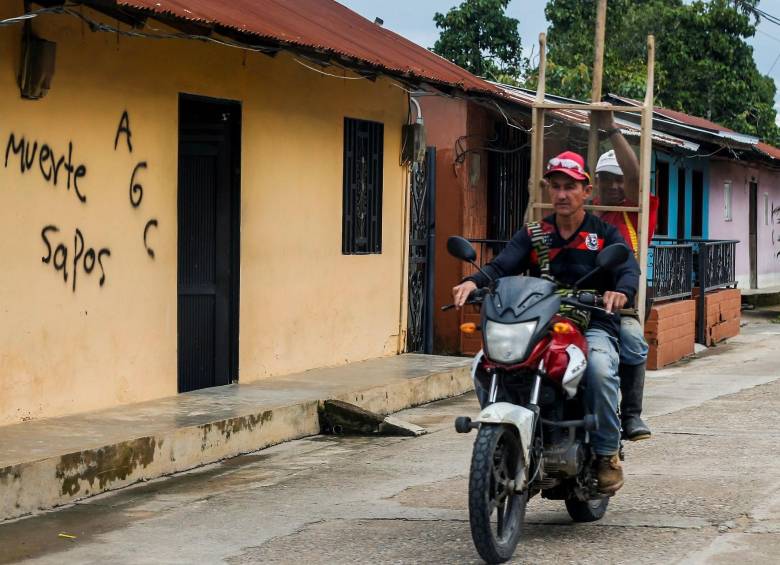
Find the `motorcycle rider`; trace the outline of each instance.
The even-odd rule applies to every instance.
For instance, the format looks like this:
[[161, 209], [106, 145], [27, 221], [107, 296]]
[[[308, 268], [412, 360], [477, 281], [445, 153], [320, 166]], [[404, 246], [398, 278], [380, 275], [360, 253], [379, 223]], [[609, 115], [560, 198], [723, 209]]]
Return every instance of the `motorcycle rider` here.
[[[560, 283], [571, 285], [595, 267], [597, 252], [607, 245], [625, 242], [615, 227], [587, 212], [583, 207], [593, 191], [583, 158], [579, 154], [567, 151], [549, 160], [544, 176], [555, 213], [547, 217], [540, 223], [528, 224], [514, 235], [504, 250], [482, 269], [494, 278], [520, 274], [530, 268], [532, 277], [546, 271]], [[587, 286], [603, 294], [605, 310], [617, 313], [613, 316], [594, 312], [585, 333], [588, 343], [588, 366], [584, 377], [586, 402], [589, 412], [598, 415], [599, 429], [591, 433], [591, 441], [596, 458], [596, 471], [599, 489], [606, 494], [614, 494], [623, 484], [623, 471], [618, 455], [620, 439], [620, 423], [617, 415], [619, 384], [617, 373], [619, 361], [618, 338], [620, 323], [617, 311], [633, 301], [638, 287], [639, 267], [632, 254], [625, 263], [610, 271], [602, 271], [587, 280]], [[489, 283], [488, 277], [477, 272], [453, 288], [454, 303], [459, 309], [472, 291]], [[481, 402], [487, 397], [476, 390]]]
[[[644, 337], [643, 329], [636, 317], [624, 313], [621, 317], [620, 336], [620, 362], [619, 371], [621, 394], [620, 408], [623, 432], [626, 439], [633, 441], [648, 439], [651, 435], [650, 429], [641, 418], [643, 394], [648, 345]], [[604, 130], [614, 149], [601, 155], [595, 168], [596, 189], [599, 199], [593, 202], [597, 204], [620, 206], [637, 206], [639, 182], [639, 164], [635, 154], [617, 126], [612, 112], [598, 112], [599, 127]], [[637, 238], [638, 212], [609, 211], [601, 214], [600, 218], [616, 227], [637, 257], [639, 252]], [[651, 194], [649, 200], [648, 245], [653, 236], [657, 224], [658, 198]]]

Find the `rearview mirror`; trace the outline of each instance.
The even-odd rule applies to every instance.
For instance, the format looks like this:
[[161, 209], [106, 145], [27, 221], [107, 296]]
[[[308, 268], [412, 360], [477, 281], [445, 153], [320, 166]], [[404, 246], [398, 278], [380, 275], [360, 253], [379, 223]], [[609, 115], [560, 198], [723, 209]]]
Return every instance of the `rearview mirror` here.
[[450, 236], [447, 241], [447, 251], [453, 256], [464, 261], [473, 262], [476, 260], [476, 252], [467, 239], [460, 236]]
[[603, 269], [611, 269], [621, 264], [627, 260], [631, 252], [625, 244], [621, 243], [615, 243], [606, 247], [597, 255], [596, 262], [597, 266]]

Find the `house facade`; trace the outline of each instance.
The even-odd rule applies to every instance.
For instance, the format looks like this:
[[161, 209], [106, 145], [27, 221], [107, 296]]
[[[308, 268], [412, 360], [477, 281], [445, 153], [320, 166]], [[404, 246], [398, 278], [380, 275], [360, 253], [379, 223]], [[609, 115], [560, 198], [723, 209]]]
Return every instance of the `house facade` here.
[[[659, 199], [658, 222], [647, 268], [648, 296], [653, 304], [670, 300], [695, 299], [701, 249], [707, 250], [707, 298], [719, 288], [734, 286], [751, 288], [751, 272], [758, 273], [754, 284], [769, 286], [780, 274], [777, 263], [780, 231], [776, 171], [780, 150], [703, 119], [659, 108], [654, 113], [652, 139], [651, 190]], [[530, 151], [527, 146], [531, 124], [530, 110], [536, 96], [532, 91], [499, 84], [501, 95], [470, 102], [440, 98], [422, 101], [427, 116], [435, 116], [427, 130], [437, 146], [437, 236], [436, 289], [437, 303], [448, 303], [450, 290], [472, 268], [442, 255], [447, 235], [459, 234], [471, 239], [483, 261], [492, 257], [522, 224], [528, 197]], [[708, 344], [738, 332], [739, 295], [729, 294], [724, 316], [709, 316], [703, 326], [704, 299], [664, 310], [665, 314], [680, 316], [674, 308], [692, 312], [683, 329], [687, 343], [671, 352], [659, 348], [655, 366], [662, 366], [693, 352], [694, 338]], [[566, 149], [587, 153], [588, 113], [574, 109], [547, 111], [544, 156], [545, 160]], [[476, 312], [467, 307], [458, 314], [451, 311], [436, 314], [435, 341], [440, 351], [476, 352], [480, 347], [479, 335], [458, 334], [459, 322], [479, 320]], [[639, 146], [639, 129], [635, 115], [619, 114], [615, 118], [629, 142]], [[611, 96], [607, 98], [618, 106], [637, 103], [628, 99]], [[491, 162], [509, 164], [491, 175]], [[548, 95], [547, 102], [578, 102]], [[504, 135], [507, 128], [515, 134], [511, 139]], [[750, 251], [752, 230], [754, 251]]]
[[[44, 9], [25, 22], [0, 27], [0, 248], [6, 271], [1, 284], [0, 425], [143, 401], [192, 390], [406, 352], [409, 227], [409, 166], [401, 159], [402, 133], [410, 114], [409, 89], [433, 84], [451, 94], [456, 88], [481, 87], [478, 78], [329, 0], [303, 1], [282, 10], [272, 2], [239, 0], [232, 11], [215, 1], [178, 14], [141, 0], [107, 5]], [[24, 15], [26, 2], [16, 0], [0, 4], [0, 20]], [[300, 13], [314, 14], [323, 24], [311, 29]], [[354, 32], [348, 40], [336, 32], [346, 26]]]
[[[711, 237], [721, 239], [732, 239], [739, 240], [736, 259], [736, 276], [740, 288], [763, 288], [780, 286], [780, 168], [764, 162], [737, 162], [729, 160], [714, 160], [710, 167], [709, 195], [711, 204], [708, 215]], [[777, 150], [769, 147], [768, 151]]]

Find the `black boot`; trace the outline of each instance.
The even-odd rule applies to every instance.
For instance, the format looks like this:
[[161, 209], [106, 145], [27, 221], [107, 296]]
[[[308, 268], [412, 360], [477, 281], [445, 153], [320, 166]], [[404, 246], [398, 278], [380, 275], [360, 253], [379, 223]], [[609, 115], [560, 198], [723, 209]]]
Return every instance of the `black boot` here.
[[620, 364], [619, 369], [620, 385], [622, 398], [620, 407], [623, 432], [625, 438], [632, 441], [636, 441], [649, 438], [651, 434], [649, 427], [645, 424], [641, 418], [643, 394], [645, 375], [645, 363], [633, 366]]

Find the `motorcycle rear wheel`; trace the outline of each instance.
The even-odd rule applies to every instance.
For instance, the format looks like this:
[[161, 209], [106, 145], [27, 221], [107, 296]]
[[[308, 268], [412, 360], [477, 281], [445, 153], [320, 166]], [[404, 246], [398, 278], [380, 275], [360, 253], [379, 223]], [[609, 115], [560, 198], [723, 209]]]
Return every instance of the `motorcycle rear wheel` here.
[[470, 472], [469, 489], [469, 514], [472, 537], [479, 555], [488, 563], [501, 563], [510, 559], [515, 551], [521, 534], [529, 492], [514, 493], [514, 481], [520, 471], [521, 449], [519, 437], [515, 430], [503, 425], [483, 424], [479, 430], [474, 445]]
[[596, 499], [584, 501], [577, 499], [570, 498], [565, 500], [566, 509], [574, 522], [591, 522], [596, 521], [602, 518], [606, 512], [609, 502], [609, 498]]

